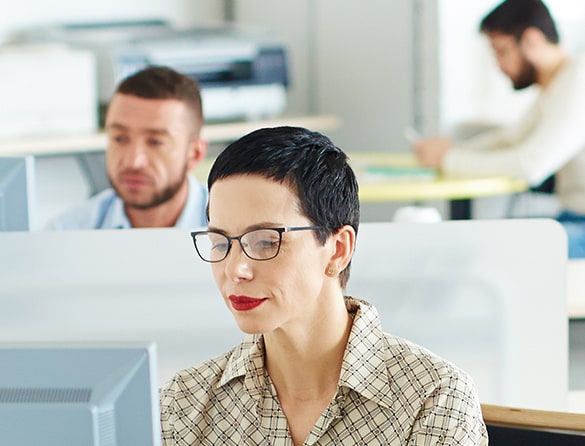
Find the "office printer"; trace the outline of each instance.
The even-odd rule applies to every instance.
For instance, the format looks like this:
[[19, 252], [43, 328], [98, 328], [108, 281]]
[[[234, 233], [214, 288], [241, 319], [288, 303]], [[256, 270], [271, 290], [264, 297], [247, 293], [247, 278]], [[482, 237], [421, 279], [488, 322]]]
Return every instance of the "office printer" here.
[[274, 117], [284, 111], [286, 104], [286, 89], [288, 85], [287, 53], [283, 44], [267, 34], [256, 30], [244, 30], [229, 26], [207, 28], [175, 29], [163, 20], [63, 25], [37, 29], [25, 35], [28, 40], [57, 41], [94, 50], [98, 65], [98, 91], [101, 108], [107, 104], [120, 80], [148, 65], [165, 65], [196, 79], [200, 82], [205, 121], [217, 121]]

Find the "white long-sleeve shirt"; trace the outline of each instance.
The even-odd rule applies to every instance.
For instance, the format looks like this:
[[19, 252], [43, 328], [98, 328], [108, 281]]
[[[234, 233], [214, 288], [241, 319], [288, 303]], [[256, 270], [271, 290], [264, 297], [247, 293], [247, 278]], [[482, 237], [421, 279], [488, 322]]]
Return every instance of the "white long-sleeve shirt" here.
[[568, 210], [585, 215], [585, 56], [570, 58], [548, 86], [540, 92], [532, 107], [517, 124], [488, 132], [454, 146], [443, 159], [442, 171], [452, 174], [473, 175], [505, 175], [526, 180], [530, 185], [538, 185], [550, 175], [555, 174], [555, 191], [564, 210]]

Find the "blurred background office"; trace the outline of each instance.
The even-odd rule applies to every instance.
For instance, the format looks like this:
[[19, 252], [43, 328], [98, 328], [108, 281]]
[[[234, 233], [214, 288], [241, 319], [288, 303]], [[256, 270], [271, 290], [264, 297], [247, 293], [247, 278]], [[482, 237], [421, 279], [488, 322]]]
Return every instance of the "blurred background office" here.
[[[126, 21], [162, 19], [179, 28], [198, 26], [218, 26], [229, 22], [266, 31], [286, 44], [290, 63], [286, 107], [282, 116], [336, 115], [340, 125], [325, 131], [345, 151], [406, 152], [410, 146], [403, 133], [405, 127], [412, 126], [424, 134], [468, 132], [514, 119], [532, 100], [535, 91], [514, 92], [505, 76], [499, 71], [485, 39], [478, 31], [479, 21], [499, 0], [295, 0], [139, 0], [82, 2], [71, 0], [21, 0], [4, 7], [0, 16], [0, 46], [6, 46], [25, 30], [37, 29], [48, 24]], [[36, 156], [37, 227], [75, 202], [83, 201], [92, 189], [76, 157], [69, 155]], [[14, 85], [6, 81], [6, 66], [0, 66], [0, 125], [15, 117], [15, 109], [27, 111], [50, 97], [37, 86], [57, 72], [58, 64], [38, 58], [33, 78], [39, 81], [27, 84], [28, 95], [13, 97]], [[547, 0], [547, 4], [558, 23], [563, 45], [572, 52], [585, 52], [585, 3], [572, 0]], [[474, 218], [499, 218], [505, 214], [509, 197], [477, 198]], [[0, 135], [0, 152], [31, 138], [40, 151], [45, 145], [43, 134], [32, 135], [38, 127], [17, 135]], [[391, 220], [393, 204], [365, 204], [362, 214], [364, 221]], [[75, 69], [65, 71], [72, 88], [83, 79], [92, 82], [86, 59], [80, 57]], [[584, 329], [577, 327], [581, 331], [570, 341], [578, 344], [575, 358], [580, 370], [585, 369]], [[544, 198], [533, 204], [529, 210], [536, 214], [555, 213], [555, 204]], [[572, 388], [585, 389], [580, 372], [571, 376]], [[573, 273], [573, 289], [582, 289], [582, 275]], [[94, 90], [95, 115], [89, 125], [97, 126], [97, 94]], [[442, 210], [446, 203], [432, 203]], [[581, 305], [580, 320], [585, 312]], [[220, 150], [222, 143], [211, 149]], [[579, 290], [574, 296], [584, 296]]]
[[[163, 19], [179, 29], [197, 26], [218, 26], [229, 22], [266, 31], [284, 42], [288, 51], [290, 80], [284, 117], [329, 114], [340, 117], [340, 126], [325, 132], [345, 151], [403, 152], [410, 149], [403, 135], [404, 127], [413, 126], [422, 133], [451, 132], [466, 133], [513, 119], [532, 99], [533, 91], [513, 92], [507, 80], [498, 70], [487, 44], [478, 31], [480, 18], [500, 1], [493, 0], [395, 0], [369, 0], [362, 2], [347, 0], [298, 0], [294, 2], [257, 0], [177, 0], [76, 2], [72, 0], [55, 0], [49, 4], [35, 0], [23, 0], [4, 10], [0, 17], [0, 43], [8, 44], [27, 30], [57, 23], [77, 23]], [[73, 202], [83, 200], [91, 191], [76, 159], [64, 156], [45, 156], [36, 158], [38, 226]], [[558, 22], [562, 41], [569, 51], [585, 51], [585, 33], [581, 24], [585, 18], [585, 4], [568, 0], [549, 0], [547, 4]], [[478, 218], [502, 217], [507, 205], [505, 197], [479, 199], [473, 215]], [[363, 214], [365, 220], [388, 220], [392, 213], [387, 204], [367, 204]], [[546, 202], [534, 212], [539, 214], [554, 213], [554, 203]], [[39, 97], [22, 97], [21, 102], [31, 104]], [[72, 78], [79, 76], [79, 72], [71, 72]]]

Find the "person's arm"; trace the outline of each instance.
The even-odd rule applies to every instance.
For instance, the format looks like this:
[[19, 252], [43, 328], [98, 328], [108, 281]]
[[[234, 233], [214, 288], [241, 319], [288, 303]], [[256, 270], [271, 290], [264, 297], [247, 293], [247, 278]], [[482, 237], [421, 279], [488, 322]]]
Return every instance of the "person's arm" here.
[[531, 116], [526, 116], [518, 125], [505, 127], [499, 127], [483, 132], [460, 143], [454, 143], [450, 138], [441, 136], [422, 138], [416, 140], [412, 142], [412, 147], [421, 165], [426, 167], [439, 169], [443, 167], [444, 158], [452, 149], [456, 150], [477, 151], [485, 151], [497, 148], [508, 147], [518, 143], [524, 133], [523, 128], [528, 125], [526, 121], [531, 120]]
[[471, 175], [504, 175], [523, 179], [534, 185], [539, 183], [555, 172], [580, 151], [585, 149], [585, 127], [582, 122], [582, 109], [585, 102], [585, 68], [573, 67], [572, 71], [559, 74], [560, 76], [538, 100], [532, 117], [534, 121], [530, 129], [526, 128], [526, 121], [520, 124], [518, 134], [524, 136], [519, 140], [509, 145], [496, 146], [489, 150], [479, 151], [472, 151], [465, 147], [452, 147], [444, 156], [441, 167], [445, 173]]

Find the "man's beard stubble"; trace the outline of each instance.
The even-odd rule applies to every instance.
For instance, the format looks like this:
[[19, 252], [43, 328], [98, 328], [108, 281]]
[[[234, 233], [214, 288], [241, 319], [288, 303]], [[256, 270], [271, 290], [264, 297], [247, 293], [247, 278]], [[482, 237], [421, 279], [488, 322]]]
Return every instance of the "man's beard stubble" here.
[[515, 90], [522, 90], [531, 86], [537, 82], [537, 76], [536, 69], [533, 64], [529, 63], [528, 61], [524, 60], [522, 65], [522, 69], [516, 78], [512, 80], [513, 86]]
[[181, 188], [188, 174], [187, 170], [187, 166], [184, 166], [181, 175], [178, 176], [176, 180], [167, 185], [163, 190], [154, 192], [148, 201], [144, 202], [138, 202], [128, 197], [124, 197], [120, 190], [115, 185], [110, 176], [108, 178], [111, 186], [124, 203], [125, 207], [141, 210], [147, 210], [158, 206], [172, 199], [178, 192]]

